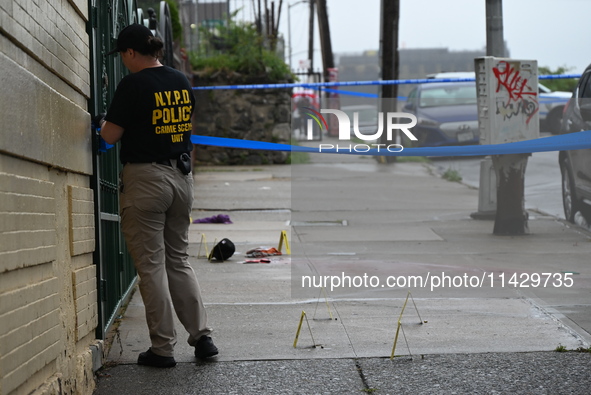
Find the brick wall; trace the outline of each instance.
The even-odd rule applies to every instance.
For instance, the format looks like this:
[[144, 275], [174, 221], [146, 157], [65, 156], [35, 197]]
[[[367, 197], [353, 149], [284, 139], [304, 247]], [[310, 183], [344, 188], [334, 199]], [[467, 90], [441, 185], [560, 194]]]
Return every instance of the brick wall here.
[[97, 322], [96, 270], [91, 257], [95, 247], [93, 192], [90, 188], [92, 165], [90, 119], [86, 106], [90, 93], [89, 41], [86, 30], [88, 0], [13, 0], [0, 2], [0, 84], [4, 87], [0, 99], [0, 234], [0, 395], [25, 393], [46, 394], [91, 394], [94, 386], [91, 348], [100, 348], [94, 334]]

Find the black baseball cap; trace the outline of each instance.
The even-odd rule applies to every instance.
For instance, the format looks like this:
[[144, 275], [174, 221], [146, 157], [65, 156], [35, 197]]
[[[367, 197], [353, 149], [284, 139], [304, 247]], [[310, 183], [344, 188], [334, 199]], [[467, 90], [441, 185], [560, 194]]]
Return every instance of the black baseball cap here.
[[119, 52], [124, 51], [129, 48], [143, 52], [148, 52], [148, 37], [154, 36], [151, 31], [147, 26], [135, 23], [127, 26], [120, 32], [117, 39], [115, 48], [106, 54], [109, 55]]
[[235, 246], [233, 242], [226, 238], [224, 238], [214, 246], [208, 257], [209, 261], [213, 258], [220, 261], [224, 261], [230, 258], [235, 252]]

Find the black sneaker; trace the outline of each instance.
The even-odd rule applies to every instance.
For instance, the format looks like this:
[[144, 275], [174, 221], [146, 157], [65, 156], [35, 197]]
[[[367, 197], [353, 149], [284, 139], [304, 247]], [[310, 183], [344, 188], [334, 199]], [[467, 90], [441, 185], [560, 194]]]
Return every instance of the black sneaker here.
[[199, 359], [205, 359], [214, 356], [218, 354], [218, 349], [213, 343], [211, 337], [205, 335], [200, 338], [195, 346], [195, 357]]
[[138, 365], [142, 365], [155, 367], [162, 368], [167, 368], [176, 366], [176, 362], [174, 357], [166, 357], [158, 355], [152, 352], [150, 348], [145, 352], [140, 353], [137, 361]]

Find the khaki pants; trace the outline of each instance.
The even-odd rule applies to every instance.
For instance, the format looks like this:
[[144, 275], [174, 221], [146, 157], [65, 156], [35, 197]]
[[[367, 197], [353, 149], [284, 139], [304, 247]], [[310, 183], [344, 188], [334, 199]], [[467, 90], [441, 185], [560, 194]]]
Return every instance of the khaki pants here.
[[193, 181], [192, 174], [184, 175], [175, 167], [151, 163], [126, 164], [122, 171], [120, 201], [123, 234], [140, 279], [139, 288], [145, 307], [146, 316], [153, 352], [166, 357], [173, 356], [176, 342], [176, 334], [173, 317], [173, 308], [189, 335], [188, 342], [192, 347], [202, 335], [209, 335], [212, 331], [207, 325], [207, 317], [196, 276], [188, 260], [188, 231], [193, 200]]

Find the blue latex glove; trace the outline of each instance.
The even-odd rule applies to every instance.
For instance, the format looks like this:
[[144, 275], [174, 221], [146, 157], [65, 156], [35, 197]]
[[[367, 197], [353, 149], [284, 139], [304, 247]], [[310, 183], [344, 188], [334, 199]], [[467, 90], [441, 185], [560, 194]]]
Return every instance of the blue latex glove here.
[[102, 152], [103, 153], [114, 146], [114, 145], [109, 144], [100, 136], [101, 124], [102, 121], [106, 115], [105, 113], [100, 113], [92, 119], [93, 125], [95, 129], [99, 139], [99, 145], [98, 152]]
[[[98, 151], [103, 153], [115, 146], [108, 143], [99, 135], [99, 146]], [[98, 132], [100, 132], [100, 129], [97, 129]]]

